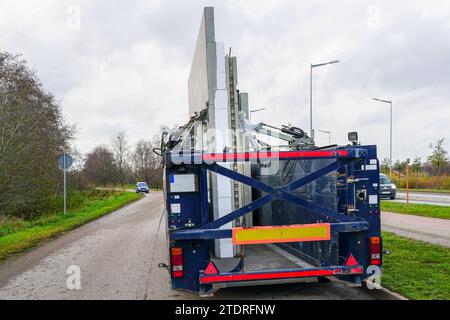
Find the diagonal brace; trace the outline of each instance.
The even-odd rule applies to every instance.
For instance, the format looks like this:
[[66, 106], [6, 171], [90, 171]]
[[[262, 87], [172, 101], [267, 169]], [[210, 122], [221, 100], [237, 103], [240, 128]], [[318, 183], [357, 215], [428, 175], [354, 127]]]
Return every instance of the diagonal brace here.
[[338, 215], [329, 209], [313, 203], [295, 195], [291, 194], [286, 191], [291, 191], [301, 187], [306, 184], [322, 176], [335, 170], [344, 165], [343, 160], [338, 160], [298, 180], [280, 188], [276, 188], [216, 164], [212, 165], [204, 165], [208, 170], [212, 171], [260, 190], [269, 194], [262, 197], [255, 201], [203, 226], [202, 229], [214, 228], [218, 228], [248, 213], [261, 207], [277, 198], [281, 198], [306, 208], [319, 214], [339, 220], [352, 221], [351, 219], [343, 215]]

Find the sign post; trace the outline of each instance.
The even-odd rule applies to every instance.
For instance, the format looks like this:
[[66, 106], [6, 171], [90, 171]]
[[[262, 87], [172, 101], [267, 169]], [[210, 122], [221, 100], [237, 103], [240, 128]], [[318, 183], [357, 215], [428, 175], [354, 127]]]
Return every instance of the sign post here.
[[406, 203], [409, 204], [409, 165], [410, 161], [411, 160], [407, 159], [406, 164]]
[[73, 163], [73, 158], [68, 154], [65, 153], [58, 156], [58, 163], [59, 167], [63, 170], [64, 174], [64, 215], [66, 215], [67, 209], [67, 193], [66, 189], [67, 175], [67, 169], [71, 167]]

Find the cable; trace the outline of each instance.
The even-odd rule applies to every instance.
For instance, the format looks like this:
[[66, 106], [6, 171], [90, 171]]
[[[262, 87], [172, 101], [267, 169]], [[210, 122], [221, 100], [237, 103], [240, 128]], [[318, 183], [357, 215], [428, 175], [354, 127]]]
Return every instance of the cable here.
[[[291, 182], [293, 178], [293, 171], [295, 174], [296, 165], [296, 161], [290, 160], [289, 159], [286, 163], [286, 164], [283, 169], [281, 176], [281, 180], [283, 184], [287, 184]], [[288, 169], [286, 168], [291, 167]], [[291, 164], [292, 162], [292, 166]]]

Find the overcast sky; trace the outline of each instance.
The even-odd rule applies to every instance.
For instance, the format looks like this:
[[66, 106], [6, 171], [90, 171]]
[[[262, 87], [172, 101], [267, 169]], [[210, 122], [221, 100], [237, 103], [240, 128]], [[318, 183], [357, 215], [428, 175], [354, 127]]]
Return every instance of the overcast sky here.
[[[203, 6], [215, 6], [216, 40], [224, 42], [238, 58], [239, 90], [248, 92], [251, 107], [267, 109], [253, 115], [253, 121], [262, 121], [278, 126], [289, 123], [309, 129], [309, 64], [339, 59], [341, 63], [314, 69], [314, 127], [332, 131], [332, 143], [345, 143], [347, 131], [358, 131], [363, 143], [378, 145], [380, 160], [389, 154], [389, 106], [371, 101], [373, 97], [392, 99], [394, 103], [394, 159], [429, 155], [428, 145], [439, 137], [446, 137], [445, 149], [450, 150], [450, 1], [272, 1], [263, 0], [227, 1], [186, 1], [160, 0], [124, 1], [0, 0], [0, 50], [21, 54], [42, 80], [45, 87], [60, 100], [66, 120], [78, 127], [76, 146], [84, 153], [99, 144], [108, 144], [116, 132], [126, 130], [130, 143], [153, 136], [161, 125], [182, 124], [188, 120], [187, 80]], [[318, 144], [326, 144], [329, 140], [326, 134], [317, 133]]]

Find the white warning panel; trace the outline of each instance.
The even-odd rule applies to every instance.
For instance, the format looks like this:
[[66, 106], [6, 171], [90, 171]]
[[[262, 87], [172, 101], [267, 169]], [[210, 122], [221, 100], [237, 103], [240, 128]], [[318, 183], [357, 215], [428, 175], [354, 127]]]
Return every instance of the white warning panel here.
[[376, 165], [372, 164], [371, 164], [369, 165], [362, 165], [361, 169], [364, 170], [377, 170], [377, 165], [375, 164]]
[[195, 174], [174, 174], [170, 175], [170, 192], [174, 193], [193, 192], [197, 192], [198, 188]]

